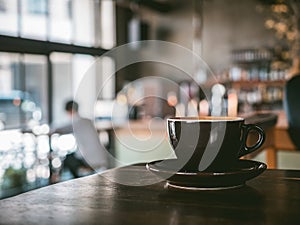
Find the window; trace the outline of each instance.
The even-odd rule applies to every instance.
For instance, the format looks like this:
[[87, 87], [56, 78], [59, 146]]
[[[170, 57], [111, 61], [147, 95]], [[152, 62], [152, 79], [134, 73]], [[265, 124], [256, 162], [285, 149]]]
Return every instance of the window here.
[[46, 63], [46, 59], [44, 56], [1, 53], [0, 57], [0, 119], [1, 127], [7, 129], [22, 127], [31, 127], [39, 123], [47, 121], [48, 117], [47, 85], [46, 72], [47, 68]]
[[[50, 176], [50, 163], [47, 157], [50, 151], [49, 142], [49, 136], [45, 135], [49, 130], [48, 124], [54, 126], [58, 123], [65, 123], [67, 116], [64, 109], [65, 102], [75, 96], [78, 87], [83, 85], [84, 91], [78, 100], [80, 105], [80, 112], [83, 116], [92, 117], [90, 109], [94, 104], [98, 93], [99, 83], [107, 79], [101, 75], [104, 70], [109, 75], [115, 63], [110, 59], [101, 60], [102, 68], [101, 72], [94, 64], [97, 57], [114, 45], [114, 29], [112, 29], [114, 19], [113, 0], [98, 1], [86, 0], [0, 0], [0, 20], [6, 22], [0, 23], [0, 37], [1, 41], [0, 50], [0, 148], [0, 198], [6, 195], [6, 190], [10, 191], [6, 184], [14, 178], [14, 174], [21, 172], [24, 176], [15, 190], [22, 192], [24, 187], [28, 184], [32, 188], [48, 184]], [[99, 21], [103, 16], [100, 11], [102, 2], [110, 7], [109, 24], [104, 30], [100, 27], [105, 25]], [[114, 83], [110, 83], [106, 89], [107, 94], [102, 94], [100, 98], [114, 98]], [[31, 129], [35, 135], [18, 131], [23, 127]], [[81, 80], [86, 77], [85, 82]]]
[[65, 122], [68, 118], [64, 110], [64, 106], [65, 102], [73, 97], [72, 93], [72, 54], [64, 53], [59, 53], [55, 52], [50, 55], [50, 59], [52, 64], [53, 84], [52, 96], [53, 96], [53, 124], [60, 124]]
[[27, 0], [28, 9], [28, 13], [31, 14], [35, 14], [46, 15], [48, 12], [48, 0]]
[[21, 0], [21, 8], [20, 23], [21, 27], [18, 29], [20, 29], [20, 33], [22, 37], [38, 39], [42, 40], [46, 40], [47, 38], [47, 7], [46, 0]]
[[72, 1], [68, 0], [52, 0], [49, 4], [49, 39], [52, 41], [62, 42], [67, 43], [71, 43], [72, 41]]
[[[73, 0], [73, 6], [72, 10], [73, 14], [73, 40], [74, 44], [76, 44], [86, 46], [95, 46], [95, 30], [94, 32], [95, 25], [94, 16], [95, 18], [94, 9], [94, 1], [88, 0], [84, 1], [80, 0]], [[82, 16], [84, 15], [89, 15], [87, 16]]]
[[5, 0], [1, 0], [0, 3], [0, 21], [2, 21], [0, 24], [0, 32], [3, 34], [15, 36], [18, 34], [18, 17], [17, 10], [18, 12], [17, 6], [18, 8], [17, 1], [18, 0], [8, 0], [10, 1]]
[[0, 0], [0, 12], [6, 12], [7, 10], [7, 6], [5, 1], [4, 0]]
[[[73, 48], [73, 44], [84, 47], [100, 46], [107, 50], [115, 46], [115, 41], [115, 8], [115, 2], [112, 0], [98, 1], [88, 0], [14, 0], [6, 1], [0, 0], [0, 20], [9, 22], [0, 24], [0, 34], [28, 38], [33, 40], [37, 39], [57, 43], [71, 44], [66, 49], [66, 53], [53, 52], [50, 57], [48, 52], [42, 53], [46, 48], [42, 46], [38, 49], [40, 55], [28, 55], [24, 49], [22, 54], [15, 54], [1, 53], [0, 68], [1, 72], [0, 77], [0, 84], [1, 90], [9, 89], [23, 91], [29, 94], [34, 101], [36, 106], [40, 112], [40, 121], [58, 121], [64, 116], [63, 105], [63, 100], [72, 98], [83, 74], [96, 59], [92, 56], [95, 52], [89, 54], [89, 49], [83, 51], [88, 54], [85, 55], [78, 52], [71, 50], [72, 54], [67, 52]], [[105, 58], [97, 61], [100, 67], [92, 66], [95, 74], [91, 76], [93, 81], [89, 81], [93, 86], [94, 90], [93, 95], [98, 94], [98, 90], [107, 78], [103, 77], [111, 73], [106, 71], [113, 71], [114, 63], [112, 59]], [[107, 84], [99, 98], [110, 99], [114, 97], [114, 84], [115, 80], [111, 79]], [[18, 51], [18, 48], [11, 44], [12, 50], [14, 52]], [[12, 125], [17, 126], [28, 122], [27, 120]], [[33, 42], [29, 45], [25, 47], [30, 50], [30, 46], [38, 46]], [[60, 87], [63, 83], [64, 87]]]
[[[23, 57], [24, 70], [24, 74], [21, 74], [21, 76], [24, 76], [24, 90], [30, 94], [34, 104], [31, 109], [32, 113], [32, 122], [41, 123], [46, 123], [48, 120], [48, 88], [47, 81], [48, 83], [47, 76], [47, 60], [46, 56], [40, 55], [33, 55], [25, 54]], [[30, 126], [37, 124], [28, 124]]]

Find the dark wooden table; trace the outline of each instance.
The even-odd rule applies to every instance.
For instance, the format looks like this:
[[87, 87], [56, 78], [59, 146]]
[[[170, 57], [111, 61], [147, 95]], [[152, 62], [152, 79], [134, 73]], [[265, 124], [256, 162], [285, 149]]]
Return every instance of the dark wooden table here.
[[[0, 224], [83, 224], [87, 225], [96, 224], [137, 224], [141, 225], [148, 224], [203, 224], [207, 225], [214, 224], [230, 225], [247, 224], [256, 225], [260, 224], [281, 225], [300, 225], [300, 171], [272, 170], [267, 170], [259, 176], [247, 182], [246, 186], [236, 189], [213, 191], [185, 191], [165, 188], [165, 182], [151, 184], [157, 180], [154, 175], [146, 170], [144, 164], [109, 170], [102, 175], [94, 175], [56, 184], [9, 198], [0, 200]], [[125, 185], [112, 181], [115, 180], [132, 185]], [[144, 187], [143, 184], [150, 184]]]

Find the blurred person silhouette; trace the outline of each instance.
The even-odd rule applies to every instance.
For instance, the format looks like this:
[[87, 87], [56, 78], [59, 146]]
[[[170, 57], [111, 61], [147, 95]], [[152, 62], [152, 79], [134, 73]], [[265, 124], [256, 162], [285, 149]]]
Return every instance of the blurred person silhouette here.
[[90, 119], [84, 118], [79, 115], [79, 106], [76, 101], [70, 100], [65, 105], [65, 110], [68, 115], [71, 119], [71, 123], [61, 127], [55, 129], [55, 133], [64, 134], [68, 134], [73, 133], [76, 140], [77, 146], [77, 150], [72, 153], [67, 155], [64, 161], [64, 168], [68, 168], [73, 176], [77, 178], [81, 176], [80, 171], [81, 168], [86, 168], [92, 171], [96, 172], [100, 172], [106, 170], [108, 166], [107, 157], [104, 146], [101, 143], [97, 132], [92, 121]]

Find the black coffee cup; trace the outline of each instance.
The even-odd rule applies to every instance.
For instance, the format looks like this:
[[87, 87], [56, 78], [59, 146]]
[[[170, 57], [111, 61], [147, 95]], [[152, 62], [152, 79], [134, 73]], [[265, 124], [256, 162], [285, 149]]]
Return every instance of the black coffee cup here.
[[[176, 117], [167, 119], [168, 132], [169, 140], [175, 152], [177, 158], [176, 162], [173, 166], [174, 170], [178, 170], [190, 172], [197, 172], [201, 171], [214, 172], [224, 172], [234, 168], [240, 157], [255, 151], [260, 147], [261, 147], [265, 139], [265, 134], [262, 128], [253, 124], [244, 124], [244, 119], [240, 117], [218, 117], [208, 116], [206, 117]], [[257, 142], [252, 146], [247, 146], [247, 137], [250, 132], [256, 132], [258, 136]]]

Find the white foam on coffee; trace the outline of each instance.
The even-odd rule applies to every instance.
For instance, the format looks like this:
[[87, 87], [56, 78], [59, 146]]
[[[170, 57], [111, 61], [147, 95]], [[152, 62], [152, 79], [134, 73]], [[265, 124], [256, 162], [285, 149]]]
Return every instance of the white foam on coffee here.
[[220, 117], [216, 116], [212, 117], [207, 116], [209, 117], [180, 117], [168, 118], [169, 121], [180, 121], [188, 123], [203, 122], [212, 122], [231, 121], [242, 121], [245, 119], [241, 117]]

